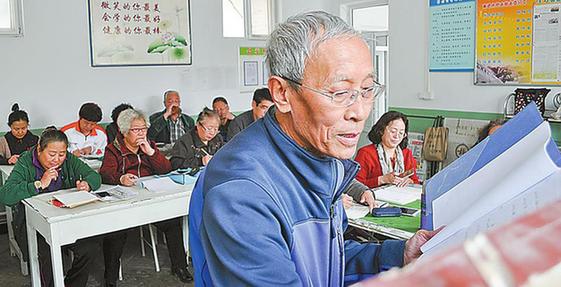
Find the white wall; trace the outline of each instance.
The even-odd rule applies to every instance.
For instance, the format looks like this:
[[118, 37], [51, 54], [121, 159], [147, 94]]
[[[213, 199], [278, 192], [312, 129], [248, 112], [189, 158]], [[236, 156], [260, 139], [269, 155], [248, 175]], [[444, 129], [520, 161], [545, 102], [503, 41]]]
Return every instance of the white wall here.
[[[98, 102], [104, 112], [103, 122], [109, 122], [112, 108], [122, 102], [127, 102], [149, 113], [162, 109], [162, 93], [168, 89], [177, 89], [182, 97], [182, 108], [189, 114], [197, 114], [205, 105], [210, 107], [212, 98], [219, 94], [226, 96], [234, 112], [249, 109], [252, 93], [240, 94], [238, 84], [238, 46], [265, 46], [265, 41], [250, 41], [239, 39], [226, 39], [222, 37], [222, 0], [191, 0], [191, 12], [193, 64], [189, 66], [167, 67], [133, 67], [91, 68], [89, 61], [89, 47], [87, 1], [64, 0], [52, 1], [29, 0], [24, 2], [24, 38], [0, 38], [0, 94], [2, 101], [0, 108], [0, 132], [9, 130], [6, 124], [12, 103], [16, 102], [30, 114], [32, 128], [38, 128], [53, 124], [59, 127], [76, 119], [80, 105], [86, 101]], [[286, 1], [283, 12], [293, 13], [299, 10], [298, 1]]]
[[[99, 103], [104, 111], [104, 122], [108, 122], [111, 109], [121, 102], [127, 102], [150, 113], [161, 109], [162, 92], [167, 89], [178, 89], [182, 96], [184, 111], [194, 115], [216, 95], [221, 94], [229, 99], [233, 111], [241, 111], [249, 108], [251, 94], [240, 94], [238, 84], [238, 46], [265, 46], [264, 41], [252, 41], [222, 38], [221, 1], [191, 1], [191, 13], [193, 61], [192, 66], [166, 67], [136, 67], [92, 68], [89, 62], [89, 46], [87, 16], [87, 1], [74, 1], [68, 0], [50, 1], [30, 0], [24, 2], [25, 36], [20, 38], [0, 38], [0, 94], [3, 102], [0, 108], [0, 131], [9, 130], [5, 123], [12, 103], [17, 102], [30, 113], [32, 128], [37, 128], [52, 124], [60, 126], [77, 119], [77, 112], [82, 102], [91, 101]], [[428, 0], [389, 0], [390, 26], [389, 105], [401, 107], [489, 112], [501, 112], [503, 98], [516, 87], [473, 86], [473, 73], [432, 73], [430, 77], [435, 99], [427, 101], [418, 99], [417, 94], [427, 91]], [[339, 5], [356, 1], [344, 0], [277, 0], [277, 19], [283, 20], [301, 11], [323, 10], [339, 15]]]
[[[389, 0], [389, 46], [390, 52], [389, 63], [389, 102], [390, 106], [433, 109], [502, 113], [504, 98], [516, 88], [515, 86], [474, 86], [473, 73], [469, 72], [455, 73], [446, 72], [430, 74], [430, 86], [436, 98], [432, 100], [424, 100], [418, 99], [418, 93], [427, 91], [428, 25], [428, 0]], [[553, 87], [551, 92], [557, 92], [561, 89]]]
[[339, 16], [339, 8], [340, 0], [277, 0], [277, 3], [280, 8], [279, 15], [279, 19], [284, 20], [290, 16], [306, 11], [322, 10]]

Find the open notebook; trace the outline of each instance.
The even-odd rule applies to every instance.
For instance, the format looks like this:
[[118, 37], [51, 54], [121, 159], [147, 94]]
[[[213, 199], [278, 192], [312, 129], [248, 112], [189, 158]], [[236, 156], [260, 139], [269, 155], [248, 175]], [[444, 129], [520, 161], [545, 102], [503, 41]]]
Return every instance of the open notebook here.
[[53, 196], [55, 200], [53, 200], [52, 204], [58, 207], [72, 208], [93, 202], [98, 201], [99, 197], [91, 193], [83, 191], [77, 191], [63, 194], [57, 194]]
[[418, 186], [412, 186], [398, 187], [393, 185], [383, 188], [374, 190], [375, 195], [377, 200], [381, 200], [381, 201], [403, 205], [406, 205], [417, 200], [421, 200], [421, 195], [422, 189]]

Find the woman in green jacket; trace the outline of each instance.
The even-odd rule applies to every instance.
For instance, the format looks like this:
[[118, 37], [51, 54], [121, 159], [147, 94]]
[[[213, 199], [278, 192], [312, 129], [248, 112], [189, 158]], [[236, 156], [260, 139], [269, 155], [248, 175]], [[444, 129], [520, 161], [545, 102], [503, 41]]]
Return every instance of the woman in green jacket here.
[[[100, 188], [101, 182], [101, 176], [79, 159], [67, 151], [68, 140], [65, 134], [55, 128], [47, 128], [42, 134], [36, 147], [22, 154], [13, 169], [4, 186], [0, 187], [0, 202], [9, 206], [15, 205], [14, 226], [17, 241], [23, 252], [27, 252], [27, 241], [24, 212], [21, 200], [40, 194], [70, 188], [76, 188], [83, 193]], [[89, 239], [84, 239], [64, 247], [72, 250], [74, 254], [72, 266], [65, 276], [65, 286], [86, 286], [93, 260], [100, 250], [96, 241]], [[37, 237], [42, 286], [53, 286], [51, 260], [49, 247], [44, 238], [39, 233]]]

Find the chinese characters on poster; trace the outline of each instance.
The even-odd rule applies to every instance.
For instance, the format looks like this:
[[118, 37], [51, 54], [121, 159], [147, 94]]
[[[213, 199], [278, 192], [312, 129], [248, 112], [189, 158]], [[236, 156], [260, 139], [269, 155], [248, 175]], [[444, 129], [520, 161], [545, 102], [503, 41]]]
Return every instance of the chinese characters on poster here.
[[142, 1], [123, 1], [89, 0], [89, 11], [91, 59], [92, 66], [135, 65], [186, 65], [191, 64], [191, 41], [189, 4], [188, 0]]

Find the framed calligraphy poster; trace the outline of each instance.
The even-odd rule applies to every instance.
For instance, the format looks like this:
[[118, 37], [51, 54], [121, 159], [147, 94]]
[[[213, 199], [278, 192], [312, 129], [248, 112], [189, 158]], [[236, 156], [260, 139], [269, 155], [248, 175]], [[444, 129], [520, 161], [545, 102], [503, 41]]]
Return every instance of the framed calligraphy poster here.
[[89, 17], [90, 53], [91, 65], [95, 67], [106, 66], [139, 66], [162, 65], [188, 65], [192, 64], [191, 41], [190, 9], [189, 0], [89, 0]]

